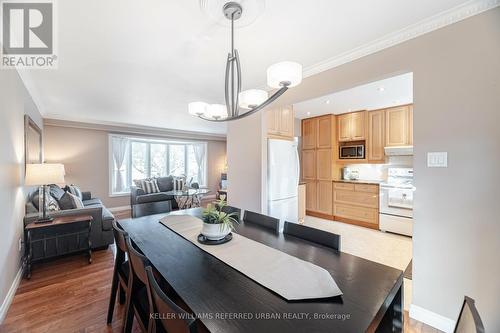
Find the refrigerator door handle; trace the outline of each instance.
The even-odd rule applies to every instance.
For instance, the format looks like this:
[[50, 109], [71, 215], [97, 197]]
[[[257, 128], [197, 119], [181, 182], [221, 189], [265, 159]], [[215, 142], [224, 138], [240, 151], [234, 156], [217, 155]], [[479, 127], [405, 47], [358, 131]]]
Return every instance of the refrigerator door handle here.
[[295, 163], [296, 175], [296, 182], [297, 187], [298, 187], [300, 179], [300, 165], [298, 149], [294, 149], [295, 153], [295, 157], [296, 159]]

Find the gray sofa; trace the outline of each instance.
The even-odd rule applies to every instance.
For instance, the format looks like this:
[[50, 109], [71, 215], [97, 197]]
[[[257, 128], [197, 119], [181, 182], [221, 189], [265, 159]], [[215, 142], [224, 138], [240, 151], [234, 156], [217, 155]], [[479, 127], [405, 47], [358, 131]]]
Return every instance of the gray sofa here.
[[[93, 249], [105, 248], [114, 242], [114, 238], [112, 228], [112, 223], [115, 219], [112, 213], [105, 207], [100, 199], [92, 197], [90, 192], [82, 192], [84, 208], [53, 211], [49, 213], [52, 217], [71, 216], [85, 214], [91, 215], [93, 218], [91, 229], [90, 237]], [[38, 210], [33, 202], [37, 192], [35, 191], [29, 195], [26, 205], [26, 214], [24, 220], [24, 224], [26, 225], [36, 220], [38, 216]], [[35, 258], [38, 257], [37, 249], [33, 249]], [[50, 255], [49, 253], [44, 256]], [[68, 240], [70, 243], [72, 240]], [[44, 249], [38, 249], [41, 251]]]
[[173, 209], [177, 209], [178, 205], [173, 196], [165, 193], [173, 190], [173, 179], [172, 175], [167, 177], [161, 177], [157, 178], [157, 181], [160, 192], [147, 194], [143, 189], [137, 186], [131, 186], [130, 190], [131, 194], [131, 203], [132, 217], [134, 218], [147, 215], [169, 212]]

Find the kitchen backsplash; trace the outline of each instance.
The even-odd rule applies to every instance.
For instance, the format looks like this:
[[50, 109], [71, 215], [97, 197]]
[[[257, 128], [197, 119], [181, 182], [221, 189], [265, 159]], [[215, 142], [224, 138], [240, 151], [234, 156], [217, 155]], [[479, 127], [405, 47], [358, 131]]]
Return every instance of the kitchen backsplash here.
[[351, 170], [358, 171], [359, 179], [364, 180], [370, 180], [379, 181], [386, 180], [387, 176], [387, 169], [390, 167], [413, 167], [413, 156], [390, 156], [386, 164], [350, 164], [345, 166], [351, 169]]

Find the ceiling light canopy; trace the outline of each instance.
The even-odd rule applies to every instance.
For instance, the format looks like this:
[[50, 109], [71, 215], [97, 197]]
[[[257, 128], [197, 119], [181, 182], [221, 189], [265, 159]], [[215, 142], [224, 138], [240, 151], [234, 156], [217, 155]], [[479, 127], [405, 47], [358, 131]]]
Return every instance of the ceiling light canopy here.
[[[234, 24], [242, 15], [243, 9], [240, 3], [234, 2], [226, 2], [223, 6], [222, 11], [224, 15], [231, 23], [231, 51], [228, 55], [226, 63], [225, 78], [225, 101], [226, 105], [216, 104], [209, 104], [202, 102], [197, 102], [189, 103], [188, 108], [190, 114], [206, 120], [219, 122], [240, 119], [255, 113], [264, 108], [273, 102], [287, 90], [300, 84], [302, 80], [302, 65], [296, 62], [286, 61], [281, 62], [271, 65], [267, 70], [267, 83], [269, 87], [279, 89], [269, 97], [267, 92], [263, 90], [251, 89], [241, 92], [242, 79], [240, 61], [238, 52], [234, 47]], [[240, 108], [249, 110], [242, 113]]]

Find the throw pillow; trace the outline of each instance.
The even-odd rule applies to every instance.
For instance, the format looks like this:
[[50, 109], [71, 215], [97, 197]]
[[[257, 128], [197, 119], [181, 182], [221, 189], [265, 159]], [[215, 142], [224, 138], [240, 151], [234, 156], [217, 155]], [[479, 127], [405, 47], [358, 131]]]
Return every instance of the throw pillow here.
[[85, 207], [81, 198], [69, 192], [66, 193], [69, 195], [69, 198], [72, 202], [72, 206], [76, 209], [78, 209], [85, 208]]
[[183, 190], [185, 186], [186, 182], [186, 179], [182, 177], [178, 177], [174, 178], [174, 190]]
[[66, 191], [76, 196], [81, 199], [82, 201], [83, 197], [82, 193], [79, 187], [73, 184], [66, 186]]
[[60, 198], [58, 202], [61, 210], [64, 210], [73, 209], [77, 208], [74, 200], [73, 197], [77, 197], [68, 192], [64, 192], [66, 193]]
[[51, 184], [50, 186], [49, 184], [50, 193], [52, 197], [59, 201], [61, 197], [65, 194], [65, 192], [62, 188], [55, 184]]
[[173, 177], [171, 176], [167, 176], [169, 177], [161, 177], [157, 178], [157, 182], [160, 192], [167, 192], [173, 190]]
[[[47, 210], [52, 211], [59, 211], [60, 209], [59, 205], [57, 201], [54, 197], [51, 196], [49, 187], [46, 187], [45, 191], [46, 199]], [[39, 210], [40, 210], [40, 201], [44, 199], [42, 198], [43, 194], [44, 193], [40, 193], [38, 189], [33, 196], [32, 198], [32, 202], [35, 207]]]
[[159, 193], [160, 192], [157, 181], [155, 178], [149, 178], [145, 179], [139, 180], [140, 184], [140, 186], [146, 194], [157, 193]]

